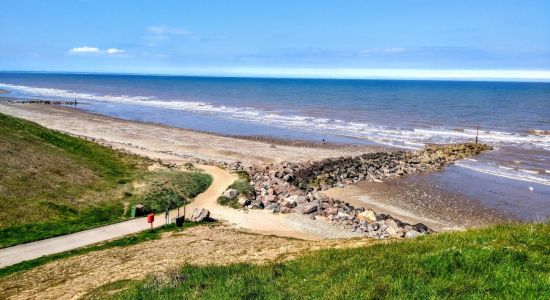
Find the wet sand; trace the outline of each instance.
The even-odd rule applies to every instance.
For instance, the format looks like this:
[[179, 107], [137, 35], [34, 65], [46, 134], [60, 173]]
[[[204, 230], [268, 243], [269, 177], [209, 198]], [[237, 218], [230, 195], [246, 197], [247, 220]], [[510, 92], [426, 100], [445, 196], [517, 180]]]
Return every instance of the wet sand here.
[[459, 230], [476, 227], [512, 220], [511, 216], [507, 216], [496, 210], [483, 205], [474, 199], [470, 199], [461, 194], [451, 192], [435, 184], [430, 177], [438, 174], [424, 174], [422, 175], [408, 176], [383, 182], [361, 182], [341, 188], [333, 188], [324, 192], [327, 196], [341, 199], [350, 203], [355, 206], [364, 206], [372, 209], [379, 213], [389, 214], [403, 221], [414, 224], [423, 223], [436, 231]]

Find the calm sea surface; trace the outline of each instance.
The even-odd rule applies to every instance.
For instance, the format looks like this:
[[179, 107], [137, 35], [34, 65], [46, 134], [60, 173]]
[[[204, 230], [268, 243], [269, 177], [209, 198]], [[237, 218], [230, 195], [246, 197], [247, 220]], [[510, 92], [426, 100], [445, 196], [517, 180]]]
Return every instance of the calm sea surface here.
[[417, 150], [427, 143], [448, 143], [473, 141], [478, 126], [480, 141], [494, 146], [496, 150], [472, 159], [459, 162], [456, 167], [435, 176], [437, 185], [475, 199], [483, 204], [524, 219], [537, 219], [550, 217], [550, 83], [467, 82], [447, 81], [359, 80], [273, 79], [116, 75], [88, 75], [21, 73], [0, 73], [0, 88], [11, 91], [11, 96], [33, 98], [78, 100], [82, 109], [127, 119], [152, 122], [225, 134], [256, 135], [356, 143], [373, 143]]

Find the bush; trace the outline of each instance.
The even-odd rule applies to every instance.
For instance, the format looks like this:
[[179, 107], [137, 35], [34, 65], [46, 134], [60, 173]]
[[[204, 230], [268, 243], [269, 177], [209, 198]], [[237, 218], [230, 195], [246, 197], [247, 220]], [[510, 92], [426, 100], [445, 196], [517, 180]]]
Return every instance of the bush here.
[[217, 203], [221, 205], [228, 206], [236, 209], [241, 207], [240, 206], [237, 200], [238, 199], [231, 199], [222, 195], [217, 198]]
[[169, 188], [165, 188], [158, 191], [154, 191], [144, 198], [143, 203], [145, 209], [150, 211], [157, 212], [162, 212], [168, 210], [174, 209], [180, 207], [184, 204], [185, 198], [179, 193]]

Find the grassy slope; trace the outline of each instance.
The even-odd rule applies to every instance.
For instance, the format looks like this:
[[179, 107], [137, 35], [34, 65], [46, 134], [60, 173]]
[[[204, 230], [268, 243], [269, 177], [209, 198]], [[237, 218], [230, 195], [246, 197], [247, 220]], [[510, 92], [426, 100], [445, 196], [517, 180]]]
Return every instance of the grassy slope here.
[[191, 196], [205, 189], [211, 181], [210, 176], [196, 172], [172, 172], [174, 179], [166, 174], [148, 172], [146, 168], [147, 160], [136, 156], [119, 152], [95, 143], [47, 129], [34, 123], [0, 114], [0, 248], [8, 246], [65, 234], [125, 219], [123, 204], [139, 201], [139, 195], [132, 195], [132, 181], [155, 178], [165, 181], [173, 179], [180, 182], [181, 189]]
[[[355, 249], [334, 249], [317, 251], [291, 261], [260, 266], [244, 264], [205, 267], [187, 266], [169, 281], [153, 278], [140, 282], [125, 281], [113, 283], [95, 291], [90, 298], [141, 299], [186, 299], [190, 298], [219, 299], [368, 299], [378, 298], [419, 299], [462, 298], [525, 299], [550, 299], [550, 224], [540, 225], [499, 225], [494, 227], [463, 232], [439, 234], [422, 238]], [[121, 287], [127, 290], [112, 295], [109, 290], [120, 291]]]

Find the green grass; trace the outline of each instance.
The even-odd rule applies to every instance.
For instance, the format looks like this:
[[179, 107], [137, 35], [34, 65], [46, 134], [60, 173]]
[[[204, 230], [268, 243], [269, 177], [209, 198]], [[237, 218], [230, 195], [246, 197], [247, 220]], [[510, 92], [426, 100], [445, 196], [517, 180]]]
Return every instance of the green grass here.
[[67, 258], [72, 256], [81, 255], [95, 251], [105, 250], [106, 249], [116, 247], [124, 247], [152, 240], [160, 239], [161, 233], [174, 231], [177, 232], [199, 225], [205, 224], [206, 223], [185, 222], [183, 227], [176, 227], [174, 224], [145, 231], [118, 239], [103, 243], [81, 248], [60, 253], [41, 257], [33, 260], [23, 262], [0, 269], [0, 278], [17, 272], [29, 270], [29, 269], [40, 266], [53, 261]]
[[182, 172], [176, 172], [172, 170], [162, 170], [144, 175], [142, 181], [148, 182], [151, 189], [159, 190], [164, 188], [168, 188], [178, 192], [187, 198], [193, 198], [208, 188], [212, 182], [212, 177], [208, 174], [204, 173], [197, 169], [190, 169], [190, 171]]
[[412, 240], [408, 240], [354, 249], [332, 249], [316, 251], [295, 260], [265, 265], [236, 264], [225, 266], [186, 266], [174, 274], [168, 274], [172, 280], [161, 280], [151, 277], [143, 281], [129, 281], [114, 283], [97, 290], [90, 298], [137, 299], [383, 299], [550, 299], [550, 224], [506, 224], [483, 229], [433, 235]]
[[[253, 198], [254, 194], [254, 188], [250, 184], [249, 174], [243, 171], [240, 171], [236, 173], [239, 177], [239, 179], [235, 180], [228, 188], [236, 189], [239, 193], [239, 194], [249, 198]], [[217, 202], [221, 205], [228, 206], [236, 209], [241, 207], [237, 200], [238, 199], [231, 199], [222, 195], [218, 197]]]
[[[156, 181], [174, 186], [186, 196], [190, 198], [205, 190], [211, 184], [211, 177], [200, 172], [158, 171], [147, 171], [148, 159], [108, 148], [99, 144], [42, 127], [35, 123], [0, 114], [0, 248], [66, 234], [127, 219], [130, 211], [124, 208], [140, 201]], [[138, 191], [134, 187], [135, 182], [142, 182], [142, 186]]]
[[227, 197], [222, 195], [217, 198], [217, 203], [224, 206], [228, 206], [232, 208], [237, 209], [241, 207], [237, 200], [238, 199], [231, 199]]

